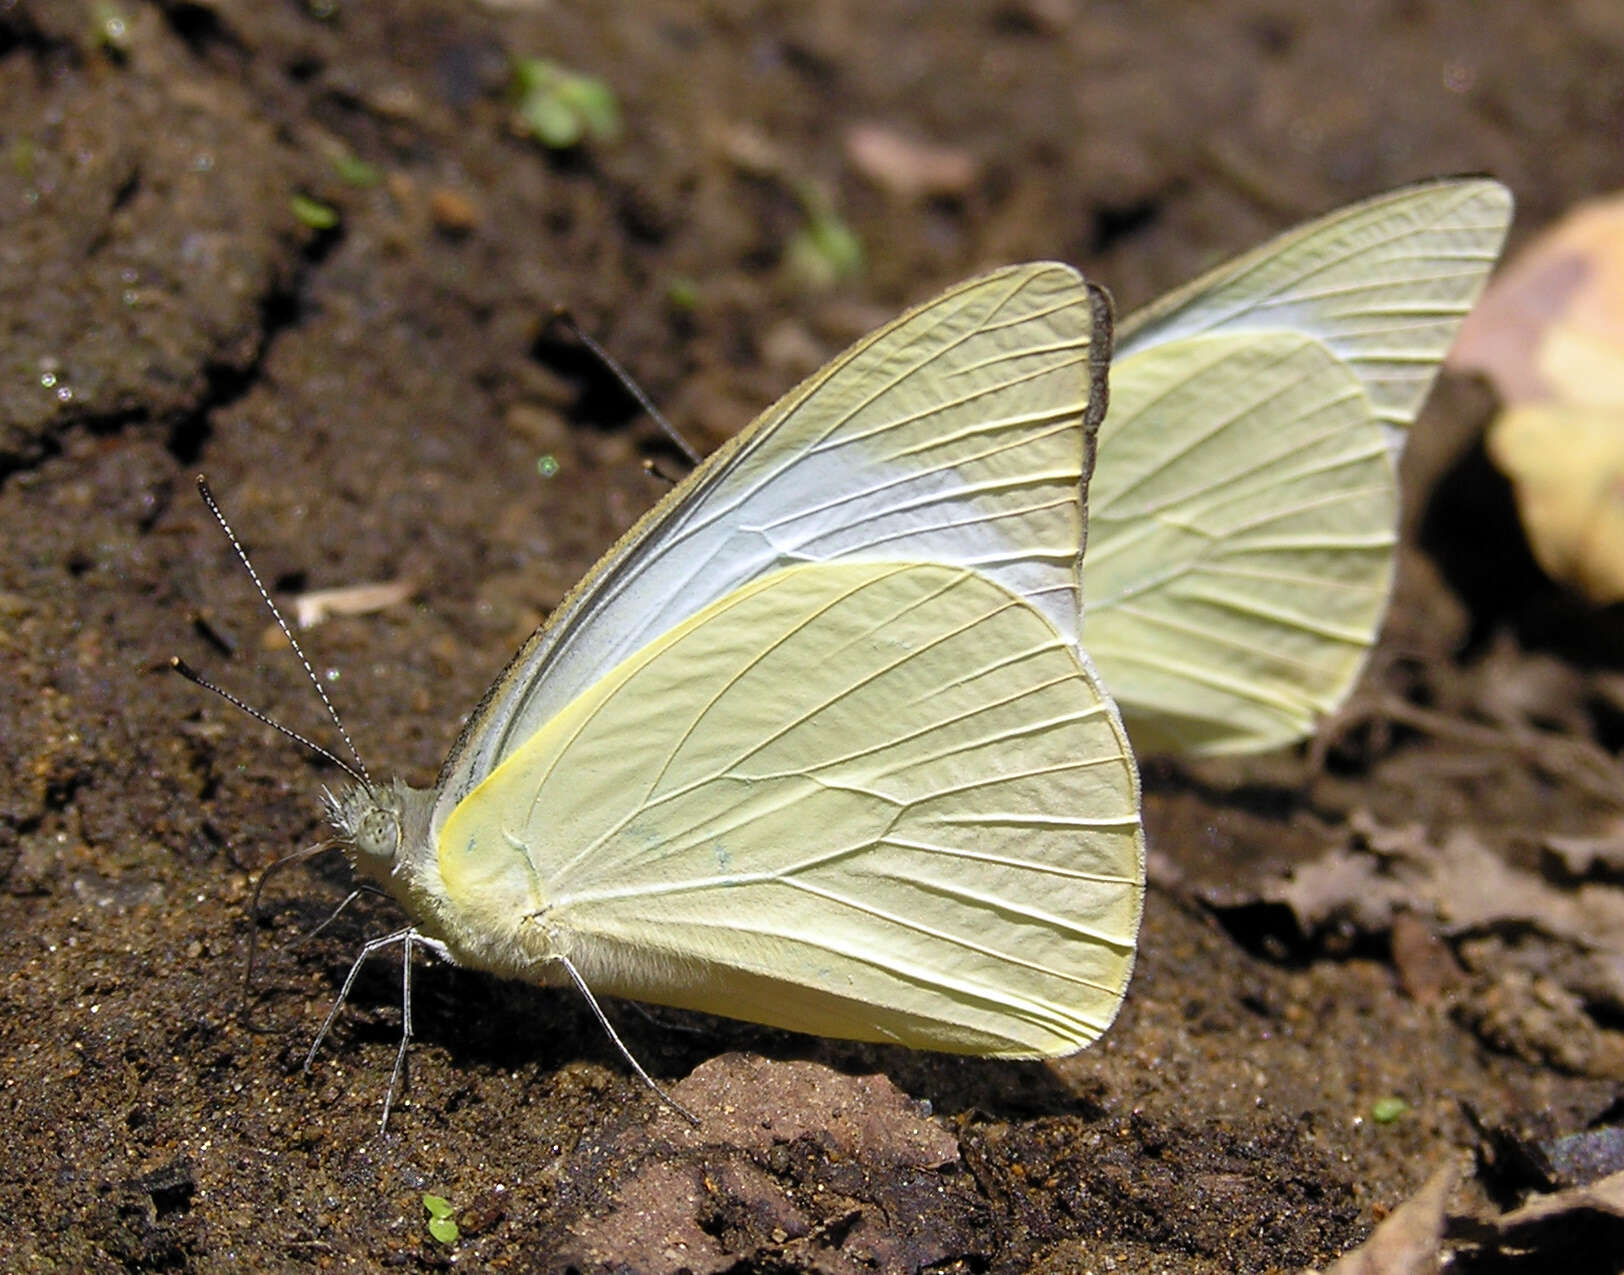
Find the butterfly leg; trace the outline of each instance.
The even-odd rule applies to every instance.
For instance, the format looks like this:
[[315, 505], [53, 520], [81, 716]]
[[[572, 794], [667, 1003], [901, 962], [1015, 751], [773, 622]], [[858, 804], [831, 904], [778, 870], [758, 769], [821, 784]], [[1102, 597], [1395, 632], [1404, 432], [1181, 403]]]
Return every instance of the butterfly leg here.
[[444, 962], [454, 965], [458, 963], [448, 947], [443, 942], [429, 937], [418, 932], [413, 938], [412, 942]]
[[602, 1028], [634, 1072], [662, 1103], [681, 1115], [695, 1127], [700, 1125], [699, 1119], [679, 1103], [651, 1078], [622, 1041], [576, 967], [567, 957], [559, 956], [559, 960], [575, 985], [585, 999]]
[[396, 1057], [386, 1091], [380, 1123], [380, 1132], [386, 1131], [388, 1117], [394, 1097], [403, 1075], [413, 1031], [411, 1011], [411, 976], [413, 943], [419, 939], [414, 930], [407, 928], [402, 937], [402, 1031]]
[[419, 946], [448, 963], [455, 963], [450, 951], [442, 942], [425, 936], [412, 929], [407, 929], [399, 935], [402, 946], [402, 990], [403, 1024], [402, 1036], [386, 1093], [379, 1131], [385, 1130], [394, 1097], [404, 1072], [410, 1042], [414, 1035], [411, 1010], [411, 970], [414, 945]]
[[382, 894], [383, 892], [368, 884], [352, 890], [324, 919], [311, 929], [291, 941], [287, 946], [291, 948], [297, 947], [317, 937], [338, 920], [347, 908], [359, 898], [366, 894]]
[[319, 1048], [328, 1034], [340, 1010], [347, 999], [362, 966], [368, 958], [377, 952], [395, 944], [408, 942], [416, 934], [412, 927], [406, 928], [369, 941], [363, 945], [349, 971], [338, 995], [330, 1009], [308, 1052], [302, 1068], [305, 1073], [309, 1072]]

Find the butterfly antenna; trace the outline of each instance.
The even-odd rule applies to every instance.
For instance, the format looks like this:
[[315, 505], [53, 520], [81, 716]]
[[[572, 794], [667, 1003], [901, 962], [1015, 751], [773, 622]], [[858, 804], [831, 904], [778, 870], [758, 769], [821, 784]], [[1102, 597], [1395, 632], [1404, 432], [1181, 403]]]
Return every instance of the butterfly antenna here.
[[554, 320], [566, 328], [578, 342], [602, 364], [691, 463], [698, 466], [703, 457], [676, 429], [623, 367], [594, 339], [582, 330], [567, 307], [559, 306], [554, 309]]
[[310, 681], [356, 764], [351, 767], [329, 752], [249, 707], [240, 700], [200, 678], [177, 659], [172, 663], [176, 670], [198, 685], [215, 692], [239, 708], [337, 764], [368, 791], [372, 792], [372, 783], [360, 755], [308, 659], [280, 610], [263, 584], [244, 547], [212, 495], [204, 476], [199, 474], [196, 481], [200, 495], [228, 539], [280, 630], [299, 660]]
[[[266, 713], [251, 706], [230, 692], [209, 681], [178, 657], [171, 657], [170, 666], [172, 670], [194, 684], [220, 697], [247, 715], [282, 734], [307, 749], [340, 768], [354, 780], [370, 791], [370, 782], [364, 771], [359, 771], [329, 750], [270, 717]], [[289, 861], [278, 859], [277, 863]]]
[[699, 1127], [701, 1123], [697, 1117], [673, 1098], [651, 1078], [622, 1041], [576, 967], [566, 956], [558, 956], [560, 961], [576, 987], [583, 996], [605, 1032], [634, 1072], [662, 1103], [683, 1117], [694, 1127]]

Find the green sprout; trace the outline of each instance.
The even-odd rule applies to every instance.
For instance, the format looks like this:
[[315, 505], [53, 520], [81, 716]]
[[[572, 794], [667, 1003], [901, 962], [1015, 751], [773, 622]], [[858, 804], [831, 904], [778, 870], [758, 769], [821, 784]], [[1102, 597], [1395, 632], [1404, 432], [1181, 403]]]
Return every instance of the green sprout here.
[[822, 290], [857, 277], [863, 269], [864, 257], [861, 241], [856, 234], [837, 214], [830, 199], [816, 186], [807, 184], [798, 191], [807, 222], [791, 239], [786, 250], [786, 262], [792, 273], [811, 289]]
[[513, 92], [518, 116], [525, 130], [541, 144], [552, 149], [570, 149], [585, 140], [612, 141], [620, 131], [620, 115], [616, 97], [607, 82], [598, 77], [572, 71], [546, 59], [518, 57], [513, 61]]
[[332, 165], [339, 178], [348, 185], [360, 188], [368, 188], [378, 185], [382, 180], [382, 172], [375, 166], [348, 152], [340, 152], [332, 157]]
[[92, 26], [91, 36], [93, 44], [114, 60], [122, 60], [129, 50], [129, 22], [121, 8], [107, 0], [99, 0], [91, 8]]
[[697, 307], [700, 297], [699, 285], [692, 277], [684, 275], [673, 276], [668, 282], [666, 289], [666, 302], [674, 310], [684, 313], [691, 312]]
[[443, 1244], [453, 1244], [459, 1237], [459, 1230], [453, 1218], [455, 1210], [449, 1201], [443, 1197], [432, 1194], [424, 1194], [421, 1200], [429, 1217], [427, 1228], [434, 1239]]
[[537, 458], [536, 468], [539, 475], [546, 480], [554, 477], [560, 472], [561, 466], [556, 457], [551, 454], [544, 454]]
[[290, 199], [291, 209], [298, 220], [307, 227], [319, 231], [331, 230], [339, 224], [341, 218], [338, 210], [329, 205], [304, 194], [296, 193]]
[[1391, 1096], [1377, 1099], [1372, 1104], [1370, 1110], [1371, 1118], [1379, 1124], [1393, 1124], [1409, 1111], [1409, 1104], [1399, 1097]]
[[26, 182], [33, 178], [36, 166], [37, 148], [32, 138], [27, 136], [18, 136], [13, 139], [9, 148], [8, 156], [11, 169], [18, 178]]

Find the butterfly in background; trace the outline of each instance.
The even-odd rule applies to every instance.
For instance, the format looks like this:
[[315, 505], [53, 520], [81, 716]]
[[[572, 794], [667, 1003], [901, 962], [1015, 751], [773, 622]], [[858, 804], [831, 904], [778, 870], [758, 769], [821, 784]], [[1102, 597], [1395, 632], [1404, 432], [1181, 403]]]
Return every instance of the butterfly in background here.
[[1396, 459], [1456, 332], [1488, 278], [1512, 217], [1511, 193], [1492, 180], [1447, 180], [1418, 185], [1364, 201], [1297, 228], [1176, 290], [1120, 323], [1097, 467], [1091, 483], [1084, 644], [1117, 700], [1139, 753], [1242, 754], [1305, 738], [1350, 692], [1380, 627], [1391, 585], [1398, 518]]

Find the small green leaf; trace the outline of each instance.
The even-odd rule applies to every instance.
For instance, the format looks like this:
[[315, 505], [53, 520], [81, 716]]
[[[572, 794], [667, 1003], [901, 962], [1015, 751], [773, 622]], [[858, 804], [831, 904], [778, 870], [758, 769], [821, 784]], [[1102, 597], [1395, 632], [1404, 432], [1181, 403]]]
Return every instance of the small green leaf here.
[[619, 135], [620, 117], [617, 99], [607, 82], [598, 77], [575, 72], [542, 58], [515, 58], [513, 64], [513, 91], [518, 117], [525, 130], [539, 143], [553, 149], [568, 149], [587, 139], [607, 141]]
[[377, 167], [349, 153], [345, 152], [334, 156], [332, 160], [333, 166], [340, 179], [349, 185], [362, 188], [374, 187], [382, 181], [382, 173]]
[[578, 114], [587, 135], [600, 140], [611, 140], [619, 134], [620, 118], [618, 103], [611, 89], [605, 81], [597, 77], [581, 75], [569, 75], [560, 86], [560, 97]]
[[539, 475], [546, 480], [554, 477], [560, 472], [561, 466], [556, 457], [550, 454], [544, 454], [537, 458], [536, 468]]
[[424, 1194], [421, 1199], [425, 1209], [432, 1218], [443, 1219], [451, 1217], [456, 1210], [446, 1198], [432, 1194]]
[[557, 96], [550, 94], [538, 94], [529, 98], [521, 105], [520, 114], [533, 137], [547, 147], [554, 149], [568, 149], [577, 144], [584, 134], [584, 124], [577, 112]]
[[792, 237], [786, 249], [786, 262], [791, 272], [810, 288], [820, 290], [851, 280], [861, 274], [864, 262], [863, 248], [858, 236], [836, 213], [830, 200], [815, 186], [808, 184], [799, 192], [806, 218], [806, 225]]
[[675, 276], [668, 282], [666, 290], [666, 302], [672, 309], [682, 312], [691, 312], [697, 307], [699, 300], [699, 287], [696, 281], [687, 276]]
[[543, 87], [552, 73], [552, 64], [544, 59], [516, 56], [512, 61], [513, 89], [516, 95], [522, 98]]
[[459, 1237], [459, 1230], [452, 1216], [455, 1210], [446, 1198], [432, 1194], [424, 1194], [421, 1199], [429, 1217], [427, 1228], [434, 1239], [443, 1244], [454, 1243]]
[[337, 226], [341, 219], [340, 212], [331, 206], [306, 195], [296, 193], [291, 197], [290, 205], [295, 216], [307, 227], [317, 230], [328, 230]]
[[1410, 1110], [1408, 1103], [1397, 1097], [1384, 1097], [1373, 1102], [1370, 1110], [1371, 1118], [1379, 1124], [1390, 1124], [1396, 1122]]

